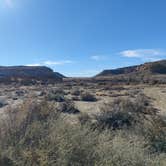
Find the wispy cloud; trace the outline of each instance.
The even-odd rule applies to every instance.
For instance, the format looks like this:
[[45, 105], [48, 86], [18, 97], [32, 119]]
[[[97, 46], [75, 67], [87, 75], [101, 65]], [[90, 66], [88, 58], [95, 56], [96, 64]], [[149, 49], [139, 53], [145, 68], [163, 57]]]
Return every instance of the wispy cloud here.
[[55, 66], [69, 64], [73, 63], [73, 61], [69, 60], [60, 61], [56, 61], [46, 60], [48, 61], [40, 62], [41, 63], [28, 64], [25, 66]]
[[106, 56], [100, 55], [93, 55], [95, 56], [91, 56], [90, 59], [97, 61], [105, 60], [106, 58]]
[[125, 50], [120, 52], [120, 56], [121, 55], [125, 57], [132, 58], [138, 58], [144, 61], [151, 61], [160, 60], [166, 56], [166, 51], [158, 49], [137, 49], [133, 50]]
[[47, 61], [43, 62], [43, 64], [51, 66], [58, 65], [63, 65], [73, 63], [71, 60], [65, 60], [63, 61]]

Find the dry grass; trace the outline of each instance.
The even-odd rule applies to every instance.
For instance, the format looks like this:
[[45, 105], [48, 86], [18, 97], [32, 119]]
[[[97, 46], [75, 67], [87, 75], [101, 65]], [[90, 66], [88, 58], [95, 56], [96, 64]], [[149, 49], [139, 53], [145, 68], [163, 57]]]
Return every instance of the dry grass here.
[[164, 115], [166, 115], [166, 99], [165, 101], [166, 97], [166, 87], [164, 86], [161, 86], [157, 87], [147, 87], [144, 89], [144, 93], [151, 98], [152, 98], [152, 100], [154, 107], [160, 110], [161, 111], [160, 113]]
[[[6, 166], [23, 166], [21, 165], [30, 166], [28, 165], [34, 166], [38, 165], [41, 166], [56, 166], [62, 165], [66, 166], [70, 165], [77, 166], [81, 166], [85, 165], [90, 166], [100, 165], [105, 166], [109, 165], [118, 166], [139, 166], [164, 166], [166, 156], [159, 151], [155, 152], [150, 150], [149, 146], [153, 146], [158, 140], [155, 142], [145, 137], [141, 134], [136, 134], [129, 130], [127, 131], [122, 129], [118, 131], [112, 130], [105, 130], [101, 131], [97, 129], [92, 128], [90, 121], [90, 117], [83, 115], [82, 123], [73, 124], [66, 122], [64, 114], [60, 113], [55, 106], [45, 102], [36, 103], [32, 102], [22, 104], [22, 106], [15, 110], [10, 110], [8, 113], [8, 120], [1, 124], [0, 137], [0, 164]], [[155, 128], [155, 133], [151, 132], [151, 136], [157, 133]]]
[[[52, 85], [37, 87], [33, 86], [23, 87], [7, 87], [0, 90], [0, 94], [5, 95], [6, 99], [10, 106], [7, 112], [3, 113], [0, 123], [0, 165], [5, 166], [31, 166], [57, 166], [63, 165], [70, 166], [82, 166], [86, 165], [93, 166], [105, 166], [109, 165], [114, 166], [165, 166], [166, 160], [166, 134], [165, 130], [166, 126], [164, 113], [166, 109], [165, 99], [166, 95], [166, 86], [129, 85], [123, 86], [108, 86], [104, 89], [105, 84], [100, 85], [87, 83], [77, 85], [71, 88], [74, 85], [56, 85]], [[94, 118], [96, 114], [101, 115], [102, 107], [104, 107], [105, 111], [110, 113], [104, 116], [107, 120], [110, 116], [112, 121], [116, 122], [127, 118], [131, 124], [127, 127], [123, 125], [117, 128], [102, 127], [102, 129], [96, 124], [97, 120]], [[83, 92], [82, 89], [89, 92], [93, 96], [99, 100], [92, 102], [86, 101], [72, 101], [68, 102], [71, 95], [81, 98], [79, 92]], [[60, 103], [55, 100], [46, 101], [49, 93], [55, 95], [61, 93], [66, 100]], [[150, 114], [153, 106], [157, 109], [162, 110], [163, 114]], [[19, 96], [14, 93], [19, 88], [25, 92], [24, 96]], [[141, 91], [153, 99], [144, 100], [145, 98], [138, 95]], [[34, 92], [40, 92], [44, 92], [42, 96], [35, 93], [34, 99]], [[73, 111], [78, 110], [80, 113], [75, 115]], [[18, 100], [12, 100], [12, 97], [18, 97]], [[120, 102], [116, 102], [119, 95], [120, 97]], [[107, 105], [103, 106], [104, 102]], [[57, 91], [58, 88], [62, 90]], [[29, 102], [23, 102], [27, 100]]]

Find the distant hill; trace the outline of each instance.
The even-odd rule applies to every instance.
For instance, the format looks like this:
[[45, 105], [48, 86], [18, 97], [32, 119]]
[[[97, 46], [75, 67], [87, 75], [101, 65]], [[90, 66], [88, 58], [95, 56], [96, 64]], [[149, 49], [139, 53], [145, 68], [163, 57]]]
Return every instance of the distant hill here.
[[57, 72], [55, 72], [51, 69], [47, 67], [43, 66], [10, 66], [4, 67], [6, 66], [0, 66], [0, 81], [7, 80], [15, 80], [19, 79], [26, 80], [32, 80], [32, 79], [36, 80], [49, 81], [49, 80], [56, 81], [62, 81], [62, 80], [65, 76]]
[[151, 62], [143, 64], [142, 65], [132, 66], [121, 68], [109, 70], [105, 70], [100, 73], [94, 77], [105, 77], [118, 75], [131, 74], [166, 74], [166, 60], [162, 60], [162, 61]]

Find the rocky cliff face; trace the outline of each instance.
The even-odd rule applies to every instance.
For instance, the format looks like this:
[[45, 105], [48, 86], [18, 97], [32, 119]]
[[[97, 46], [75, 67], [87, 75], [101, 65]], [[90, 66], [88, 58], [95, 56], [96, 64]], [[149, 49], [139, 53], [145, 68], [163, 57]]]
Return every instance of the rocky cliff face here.
[[1, 66], [0, 69], [0, 80], [7, 79], [18, 79], [16, 78], [23, 79], [30, 79], [43, 80], [47, 80], [62, 81], [62, 79], [64, 76], [59, 73], [55, 72], [51, 69], [47, 67], [43, 66], [15, 66], [5, 67]]
[[97, 75], [95, 76], [97, 77], [108, 76], [124, 74], [143, 74], [147, 73], [154, 74], [166, 74], [166, 60], [162, 60], [162, 61], [153, 62], [147, 63], [140, 65], [127, 67], [121, 68], [110, 70], [105, 70]]

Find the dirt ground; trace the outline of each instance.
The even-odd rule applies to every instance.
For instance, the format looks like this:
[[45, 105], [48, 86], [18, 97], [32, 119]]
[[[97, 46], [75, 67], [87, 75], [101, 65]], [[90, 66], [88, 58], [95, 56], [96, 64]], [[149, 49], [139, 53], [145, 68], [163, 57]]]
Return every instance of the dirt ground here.
[[57, 85], [48, 85], [46, 86], [42, 85], [25, 86], [1, 85], [0, 88], [0, 112], [1, 118], [4, 117], [5, 110], [7, 109], [14, 108], [18, 106], [25, 101], [30, 100], [36, 100], [34, 101], [42, 100], [45, 96], [47, 94], [54, 90], [59, 89], [61, 89], [65, 91], [65, 98], [71, 99], [72, 101], [73, 97], [75, 97], [72, 93], [73, 89], [77, 89], [83, 92], [87, 92], [93, 94], [97, 99], [97, 101], [93, 102], [88, 102], [82, 101], [77, 95], [78, 99], [79, 100], [74, 100], [75, 105], [80, 111], [81, 112], [90, 114], [94, 114], [101, 111], [100, 110], [101, 108], [104, 103], [108, 103], [114, 100], [119, 97], [126, 98], [126, 97], [133, 98], [139, 93], [143, 93], [148, 97], [149, 97], [151, 103], [155, 108], [159, 109], [161, 114], [166, 114], [166, 85], [157, 85], [153, 86], [145, 85], [127, 85], [119, 86], [121, 85], [115, 86], [106, 87], [102, 86], [98, 86], [91, 84], [85, 87], [80, 85], [71, 85], [70, 87], [65, 85], [59, 84], [55, 84]]

